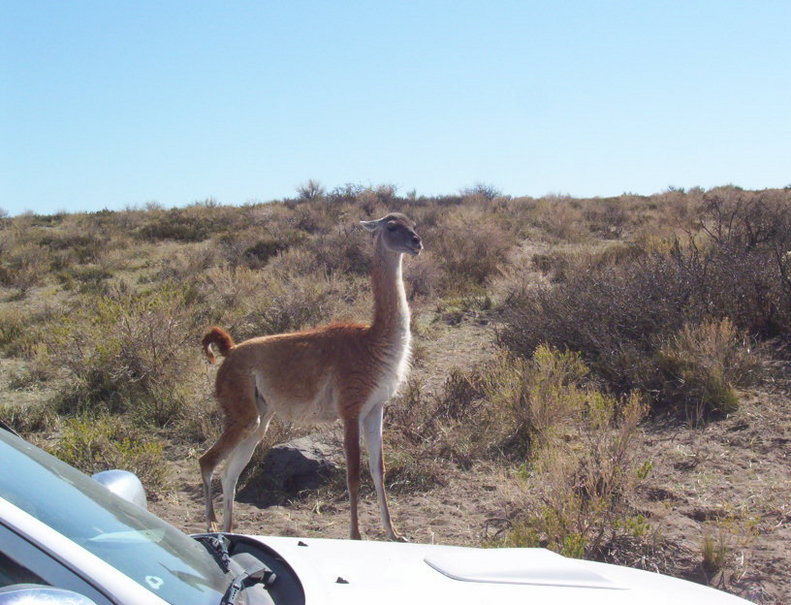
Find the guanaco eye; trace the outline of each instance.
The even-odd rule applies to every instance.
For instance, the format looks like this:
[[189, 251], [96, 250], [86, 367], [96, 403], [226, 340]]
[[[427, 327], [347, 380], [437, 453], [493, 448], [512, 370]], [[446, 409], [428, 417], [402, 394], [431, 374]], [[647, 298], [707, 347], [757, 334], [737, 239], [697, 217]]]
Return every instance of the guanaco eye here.
[[388, 224], [387, 227], [388, 230], [392, 232], [393, 231], [395, 231], [397, 227], [393, 224]]

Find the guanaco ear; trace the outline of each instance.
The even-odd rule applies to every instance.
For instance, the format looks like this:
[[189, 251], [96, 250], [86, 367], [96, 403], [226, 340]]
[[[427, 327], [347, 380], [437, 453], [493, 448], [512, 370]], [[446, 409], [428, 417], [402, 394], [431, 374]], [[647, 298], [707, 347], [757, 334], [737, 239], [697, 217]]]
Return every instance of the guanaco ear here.
[[381, 219], [376, 220], [366, 221], [360, 221], [361, 226], [368, 231], [372, 233], [377, 231], [378, 227], [379, 229]]

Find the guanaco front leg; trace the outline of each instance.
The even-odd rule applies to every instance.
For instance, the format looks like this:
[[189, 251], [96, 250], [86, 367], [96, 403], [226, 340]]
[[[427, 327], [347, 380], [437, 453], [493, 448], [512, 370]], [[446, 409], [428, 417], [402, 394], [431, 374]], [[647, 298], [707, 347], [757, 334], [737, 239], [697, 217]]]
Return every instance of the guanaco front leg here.
[[383, 456], [382, 426], [383, 414], [383, 404], [374, 407], [361, 421], [366, 446], [369, 460], [369, 467], [375, 487], [382, 521], [387, 537], [394, 541], [406, 541], [399, 533], [394, 530], [391, 520], [384, 485], [385, 470]]

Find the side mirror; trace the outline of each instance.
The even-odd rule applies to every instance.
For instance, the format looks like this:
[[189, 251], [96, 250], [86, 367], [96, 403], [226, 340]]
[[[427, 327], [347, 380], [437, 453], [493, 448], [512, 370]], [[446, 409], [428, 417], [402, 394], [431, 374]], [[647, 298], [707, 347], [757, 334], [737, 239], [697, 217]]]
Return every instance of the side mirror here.
[[72, 591], [55, 587], [35, 584], [18, 584], [0, 588], [0, 605], [96, 605], [94, 601], [86, 596]]
[[147, 509], [147, 502], [144, 488], [140, 480], [135, 474], [128, 471], [118, 470], [109, 470], [96, 473], [92, 475], [92, 479], [99, 483], [120, 497], [139, 506], [144, 509]]

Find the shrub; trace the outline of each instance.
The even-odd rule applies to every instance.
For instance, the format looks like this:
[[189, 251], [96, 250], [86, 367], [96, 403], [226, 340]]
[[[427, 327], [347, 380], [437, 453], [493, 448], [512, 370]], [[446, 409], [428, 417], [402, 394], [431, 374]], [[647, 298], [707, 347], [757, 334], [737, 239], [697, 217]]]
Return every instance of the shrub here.
[[0, 257], [0, 284], [18, 289], [23, 296], [33, 287], [42, 284], [48, 271], [46, 258], [41, 252], [39, 247], [32, 243], [20, 243], [1, 252]]
[[141, 480], [149, 491], [157, 492], [165, 488], [168, 472], [163, 460], [164, 444], [159, 440], [150, 438], [140, 430], [124, 423], [117, 417], [109, 416], [87, 417], [68, 418], [64, 425], [62, 435], [50, 451], [55, 456], [88, 474], [110, 469], [122, 469], [135, 473]]
[[527, 461], [516, 479], [523, 503], [510, 524], [509, 530], [495, 544], [501, 546], [543, 546], [572, 557], [596, 556], [615, 535], [635, 525], [629, 499], [638, 480], [638, 463], [633, 452], [639, 424], [647, 411], [642, 399], [635, 393], [622, 399], [609, 396], [584, 383], [587, 369], [578, 356], [540, 347], [529, 364], [517, 361], [511, 372], [506, 372], [492, 384], [494, 401], [501, 401], [512, 410], [517, 433], [531, 445], [525, 453]]
[[83, 294], [90, 293], [100, 294], [106, 291], [108, 280], [113, 277], [113, 274], [103, 267], [94, 265], [86, 266], [75, 266], [60, 272], [58, 278], [65, 290], [70, 290], [75, 289]]
[[[728, 355], [738, 355], [746, 332], [770, 335], [791, 327], [787, 313], [791, 311], [791, 300], [783, 291], [781, 274], [771, 266], [771, 256], [703, 238], [705, 245], [691, 235], [685, 246], [678, 239], [663, 246], [652, 243], [650, 250], [631, 250], [613, 257], [611, 261], [579, 263], [566, 270], [566, 279], [558, 284], [533, 287], [521, 285], [512, 289], [502, 307], [504, 322], [498, 337], [499, 342], [517, 354], [527, 357], [542, 343], [579, 351], [597, 374], [606, 380], [610, 387], [622, 393], [638, 388], [652, 395], [655, 405], [672, 405], [686, 414], [693, 408], [707, 414], [734, 408], [732, 393], [728, 388], [716, 388], [717, 384], [739, 385], [744, 378], [734, 366], [724, 363], [721, 378], [713, 378], [719, 371], [709, 365], [707, 392], [720, 402], [690, 392], [696, 388], [678, 377], [691, 371], [689, 365], [682, 371], [674, 359], [681, 341], [669, 349], [667, 343], [692, 326], [703, 326], [729, 320], [729, 330], [737, 329], [732, 338], [726, 338]], [[713, 333], [701, 327], [698, 335]], [[689, 403], [694, 400], [707, 402], [701, 405]], [[678, 389], [685, 384], [686, 395]], [[704, 368], [699, 362], [693, 367]]]
[[724, 415], [735, 411], [738, 406], [738, 398], [734, 388], [754, 383], [760, 368], [759, 361], [747, 345], [746, 336], [735, 328], [729, 319], [716, 322], [709, 322], [697, 325], [685, 325], [680, 331], [661, 346], [656, 356], [658, 367], [665, 382], [660, 388], [664, 398], [682, 407], [688, 419], [696, 424], [713, 415]]
[[147, 220], [136, 228], [135, 236], [140, 239], [152, 241], [171, 240], [183, 242], [199, 242], [207, 239], [213, 235], [227, 231], [234, 227], [239, 215], [238, 211], [210, 203], [204, 203], [185, 208], [175, 208], [168, 210], [157, 208], [151, 208], [144, 216]]
[[429, 252], [424, 252], [418, 257], [409, 259], [405, 264], [404, 271], [404, 279], [408, 297], [411, 301], [417, 298], [433, 298], [437, 292], [443, 279], [443, 273], [439, 262], [433, 253]]
[[505, 355], [500, 357], [486, 372], [484, 391], [488, 405], [488, 426], [490, 443], [512, 459], [521, 458], [529, 454], [533, 440], [538, 437], [548, 441], [554, 432], [564, 430], [564, 422], [581, 410], [588, 393], [582, 386], [589, 371], [577, 353], [557, 351], [543, 345], [538, 347], [530, 359]]
[[88, 227], [78, 231], [76, 226], [73, 231], [47, 235], [41, 239], [39, 245], [48, 250], [53, 256], [57, 256], [56, 266], [63, 267], [75, 263], [83, 264], [98, 261], [108, 244], [109, 239], [106, 234], [99, 233], [96, 229]]
[[618, 389], [626, 391], [632, 388], [632, 364], [653, 350], [656, 336], [675, 332], [687, 321], [695, 321], [701, 311], [690, 303], [689, 282], [679, 265], [665, 262], [664, 258], [654, 255], [618, 266], [587, 270], [578, 268], [569, 271], [566, 281], [553, 286], [523, 287], [510, 293], [502, 307], [504, 322], [498, 337], [499, 342], [517, 354], [528, 357], [543, 343], [580, 352], [596, 371]]
[[481, 289], [491, 277], [497, 274], [507, 259], [507, 253], [515, 241], [512, 233], [501, 226], [493, 216], [480, 212], [470, 210], [453, 214], [438, 226], [430, 229], [425, 233], [418, 229], [443, 273], [442, 287], [445, 294], [462, 294], [470, 290]]
[[228, 233], [217, 238], [216, 243], [220, 255], [231, 267], [246, 266], [253, 269], [259, 269], [265, 266], [272, 258], [294, 246], [297, 246], [307, 239], [306, 232], [289, 228], [283, 228], [279, 229], [273, 226], [268, 226], [267, 228], [255, 227], [240, 232]]
[[27, 435], [53, 430], [58, 425], [58, 416], [48, 403], [36, 403], [27, 405], [0, 404], [0, 418], [20, 434]]
[[239, 339], [271, 334], [290, 332], [319, 325], [337, 317], [341, 304], [353, 305], [360, 290], [358, 281], [331, 277], [317, 280], [315, 276], [299, 278], [293, 276], [288, 279], [275, 278], [267, 281], [261, 291], [251, 300], [247, 312], [233, 324], [233, 328]]
[[296, 188], [300, 199], [303, 200], [318, 200], [324, 197], [325, 191], [324, 187], [322, 186], [320, 182], [314, 179], [310, 179]]
[[305, 249], [314, 256], [314, 271], [318, 269], [330, 273], [349, 273], [366, 276], [370, 273], [373, 254], [370, 238], [364, 231], [355, 224], [341, 226], [328, 233], [318, 235], [306, 242]]
[[483, 201], [490, 202], [502, 195], [501, 191], [491, 184], [480, 182], [478, 182], [471, 186], [464, 188], [460, 191], [460, 195], [464, 198], [471, 198], [476, 201]]
[[716, 537], [708, 532], [704, 534], [701, 546], [701, 565], [704, 571], [710, 578], [722, 570], [726, 565], [731, 555], [731, 547], [728, 543], [727, 537], [724, 531], [720, 528]]
[[28, 321], [26, 315], [21, 310], [15, 309], [0, 309], [0, 350], [7, 353], [13, 354], [19, 352], [19, 344], [24, 338], [26, 334]]
[[93, 308], [80, 309], [54, 328], [47, 344], [52, 363], [60, 364], [68, 373], [70, 388], [64, 395], [61, 410], [71, 412], [99, 407], [116, 412], [131, 412], [145, 422], [166, 425], [177, 417], [185, 397], [184, 384], [190, 370], [199, 360], [195, 346], [202, 321], [186, 303], [184, 290], [173, 285], [154, 292], [136, 294], [118, 290], [97, 298]]
[[354, 183], [348, 183], [334, 187], [327, 196], [329, 201], [335, 203], [350, 203], [355, 201], [366, 189], [363, 185]]

